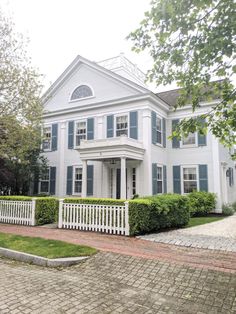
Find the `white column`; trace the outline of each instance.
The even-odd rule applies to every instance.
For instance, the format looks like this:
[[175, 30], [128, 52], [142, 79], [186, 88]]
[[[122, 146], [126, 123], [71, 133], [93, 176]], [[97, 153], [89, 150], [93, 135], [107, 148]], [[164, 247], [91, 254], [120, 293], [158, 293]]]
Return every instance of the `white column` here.
[[126, 159], [125, 157], [121, 157], [121, 179], [120, 181], [121, 185], [120, 189], [121, 193], [121, 199], [126, 199], [126, 188], [127, 190], [126, 183]]
[[82, 163], [83, 168], [82, 169], [82, 195], [83, 199], [85, 197], [87, 197], [87, 160], [83, 160]]

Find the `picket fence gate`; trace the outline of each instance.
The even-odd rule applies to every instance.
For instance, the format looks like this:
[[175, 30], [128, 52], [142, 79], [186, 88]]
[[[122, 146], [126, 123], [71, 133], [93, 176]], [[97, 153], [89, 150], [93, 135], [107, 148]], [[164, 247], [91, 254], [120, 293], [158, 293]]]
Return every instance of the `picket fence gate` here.
[[29, 201], [16, 201], [4, 200], [0, 200], [0, 222], [5, 223], [15, 224], [28, 225], [34, 226], [35, 224], [35, 213], [36, 199], [33, 199]]
[[59, 228], [74, 229], [103, 232], [111, 234], [129, 235], [128, 207], [128, 200], [123, 206], [117, 205], [86, 204], [72, 203], [65, 203], [62, 198], [59, 202], [59, 221], [58, 226]]

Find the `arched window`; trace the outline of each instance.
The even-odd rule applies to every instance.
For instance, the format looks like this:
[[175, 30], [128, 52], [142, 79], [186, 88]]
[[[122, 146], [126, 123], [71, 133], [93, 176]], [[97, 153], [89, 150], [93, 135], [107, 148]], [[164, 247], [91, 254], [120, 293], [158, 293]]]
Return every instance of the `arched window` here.
[[88, 97], [93, 96], [93, 95], [92, 91], [90, 87], [86, 85], [81, 85], [75, 89], [72, 94], [71, 99], [72, 100], [74, 100]]

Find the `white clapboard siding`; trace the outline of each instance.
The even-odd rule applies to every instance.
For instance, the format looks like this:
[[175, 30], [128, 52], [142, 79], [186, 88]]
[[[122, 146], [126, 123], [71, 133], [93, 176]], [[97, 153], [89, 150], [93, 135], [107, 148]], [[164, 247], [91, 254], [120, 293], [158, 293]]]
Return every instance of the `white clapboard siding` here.
[[111, 234], [129, 235], [128, 208], [128, 202], [125, 202], [125, 206], [115, 205], [87, 204], [69, 203], [64, 203], [62, 199], [59, 202], [59, 221], [58, 226], [59, 228], [74, 229], [103, 232]]
[[15, 224], [28, 225], [35, 225], [35, 199], [32, 199], [32, 201], [16, 201], [4, 200], [0, 200], [0, 222], [5, 223]]

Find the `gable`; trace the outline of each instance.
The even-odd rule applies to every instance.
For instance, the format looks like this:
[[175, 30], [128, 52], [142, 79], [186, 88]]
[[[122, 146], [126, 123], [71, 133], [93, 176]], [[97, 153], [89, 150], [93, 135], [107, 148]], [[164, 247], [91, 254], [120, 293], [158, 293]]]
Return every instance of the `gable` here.
[[[115, 77], [106, 70], [104, 72], [99, 70], [99, 68], [92, 67], [84, 63], [80, 62], [71, 72], [64, 80], [54, 91], [47, 100], [45, 104], [45, 111], [51, 111], [67, 109], [80, 106], [81, 105], [92, 104], [100, 102], [118, 99], [142, 94], [144, 90], [142, 87], [138, 88], [134, 83], [132, 87], [132, 82], [128, 81], [128, 85], [124, 79]], [[71, 101], [71, 96], [74, 90], [81, 85], [86, 85], [90, 87], [93, 92], [93, 96], [91, 97]]]

